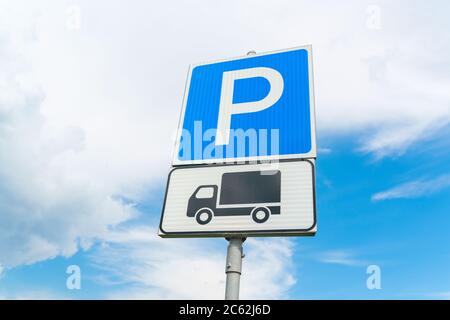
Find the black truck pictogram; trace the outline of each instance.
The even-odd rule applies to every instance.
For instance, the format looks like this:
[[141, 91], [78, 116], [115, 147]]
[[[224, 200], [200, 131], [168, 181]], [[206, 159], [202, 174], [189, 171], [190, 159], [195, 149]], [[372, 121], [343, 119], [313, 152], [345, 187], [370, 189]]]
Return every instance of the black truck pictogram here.
[[194, 192], [189, 199], [187, 211], [187, 217], [195, 217], [197, 222], [202, 225], [208, 224], [212, 220], [213, 216], [226, 216], [251, 215], [254, 221], [258, 223], [262, 223], [266, 222], [271, 214], [280, 214], [281, 172], [277, 170], [265, 171], [231, 172], [222, 174], [220, 193], [220, 197], [218, 194], [218, 185], [200, 185]]

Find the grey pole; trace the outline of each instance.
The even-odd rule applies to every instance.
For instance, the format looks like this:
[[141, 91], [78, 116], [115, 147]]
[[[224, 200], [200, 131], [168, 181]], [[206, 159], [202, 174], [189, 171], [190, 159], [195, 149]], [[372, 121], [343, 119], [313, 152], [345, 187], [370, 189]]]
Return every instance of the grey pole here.
[[239, 300], [239, 295], [240, 279], [242, 266], [243, 250], [242, 245], [245, 238], [230, 238], [227, 250], [226, 269], [225, 271], [226, 275], [226, 279], [225, 300]]
[[[225, 300], [238, 300], [239, 298], [240, 279], [242, 268], [242, 258], [244, 257], [242, 245], [245, 240], [246, 239], [237, 237], [227, 239], [229, 242], [227, 250], [226, 267], [225, 274], [226, 272], [226, 279]], [[249, 51], [246, 55], [253, 55], [257, 53], [254, 51]]]

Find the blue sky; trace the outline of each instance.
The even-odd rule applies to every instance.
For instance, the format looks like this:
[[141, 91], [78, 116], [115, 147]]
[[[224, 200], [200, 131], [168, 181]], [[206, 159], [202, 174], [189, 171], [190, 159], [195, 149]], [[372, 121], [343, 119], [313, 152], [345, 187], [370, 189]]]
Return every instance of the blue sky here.
[[[317, 183], [318, 231], [316, 237], [247, 239], [246, 243], [241, 297], [287, 299], [367, 298], [371, 299], [450, 298], [449, 266], [450, 190], [450, 75], [450, 42], [448, 14], [449, 6], [446, 1], [354, 1], [339, 4], [332, 1], [225, 2], [198, 1], [195, 6], [185, 2], [153, 4], [137, 1], [124, 10], [121, 1], [42, 2], [33, 6], [26, 2], [0, 3], [0, 298], [162, 298], [223, 298], [226, 241], [222, 239], [159, 239], [156, 234], [188, 64], [237, 56], [252, 49], [261, 52], [309, 44], [313, 45], [318, 138]], [[66, 289], [66, 267], [77, 264], [81, 269], [81, 290]], [[366, 285], [368, 265], [379, 265], [381, 272], [381, 290], [369, 290]]]
[[[355, 143], [351, 138], [331, 139], [318, 139], [330, 149], [319, 156], [317, 165], [318, 233], [314, 238], [292, 238], [292, 265], [291, 272], [298, 282], [283, 293], [284, 298], [299, 299], [355, 298], [360, 299], [375, 299], [448, 298], [450, 254], [445, 244], [450, 242], [448, 213], [450, 209], [449, 196], [450, 189], [449, 185], [425, 194], [408, 198], [407, 193], [399, 198], [374, 201], [370, 198], [378, 192], [412, 181], [429, 181], [450, 172], [448, 151], [430, 161], [430, 155], [437, 141], [415, 146], [416, 151], [394, 159], [374, 160], [372, 156], [355, 151]], [[2, 288], [8, 292], [18, 292], [25, 295], [29, 292], [41, 292], [59, 298], [102, 298], [112, 291], [126, 291], [128, 287], [137, 284], [119, 279], [114, 283], [114, 276], [96, 266], [91, 257], [95, 247], [85, 252], [80, 252], [69, 258], [57, 258], [27, 266], [23, 266], [7, 271], [1, 279]], [[163, 195], [161, 190], [152, 202], [141, 206], [143, 216], [136, 222], [152, 224], [158, 219]], [[82, 267], [82, 290], [67, 290], [65, 268], [73, 263]], [[366, 286], [366, 267], [372, 264], [380, 265], [382, 289], [369, 291]], [[208, 245], [216, 241], [217, 250], [226, 251], [226, 242], [222, 240], [205, 240]], [[242, 280], [243, 284], [251, 270], [245, 269]], [[103, 278], [109, 278], [108, 284]]]

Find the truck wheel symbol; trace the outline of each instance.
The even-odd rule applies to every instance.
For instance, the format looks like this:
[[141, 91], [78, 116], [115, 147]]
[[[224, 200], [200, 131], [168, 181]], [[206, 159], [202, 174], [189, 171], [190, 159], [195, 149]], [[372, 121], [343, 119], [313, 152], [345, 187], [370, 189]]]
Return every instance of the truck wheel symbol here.
[[256, 223], [263, 223], [267, 221], [270, 215], [270, 211], [268, 208], [264, 207], [258, 207], [254, 209], [253, 209], [251, 214], [253, 219]]
[[211, 209], [207, 208], [203, 208], [199, 210], [198, 210], [195, 216], [196, 216], [196, 220], [199, 224], [204, 225], [208, 224], [212, 219], [213, 215], [213, 213]]

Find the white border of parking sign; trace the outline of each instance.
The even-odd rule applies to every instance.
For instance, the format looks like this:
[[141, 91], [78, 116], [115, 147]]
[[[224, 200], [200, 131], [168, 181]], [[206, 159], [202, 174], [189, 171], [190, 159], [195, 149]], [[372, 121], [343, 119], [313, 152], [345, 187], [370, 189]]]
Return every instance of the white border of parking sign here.
[[[305, 159], [316, 158], [317, 155], [316, 140], [315, 99], [314, 94], [314, 83], [312, 55], [312, 46], [309, 45], [262, 53], [212, 61], [204, 63], [191, 64], [189, 68], [187, 80], [184, 93], [182, 111], [179, 120], [177, 133], [173, 151], [172, 154], [172, 164], [173, 166], [227, 163], [231, 163], [247, 161], [268, 161], [294, 159]], [[297, 154], [262, 156], [228, 158], [191, 160], [179, 160], [177, 156], [179, 151], [187, 102], [192, 74], [192, 71], [195, 67], [205, 65], [221, 62], [225, 62], [229, 61], [255, 58], [256, 57], [292, 51], [300, 50], [304, 49], [308, 52], [308, 69], [309, 85], [310, 107], [311, 148], [311, 150], [307, 153]]]

